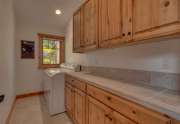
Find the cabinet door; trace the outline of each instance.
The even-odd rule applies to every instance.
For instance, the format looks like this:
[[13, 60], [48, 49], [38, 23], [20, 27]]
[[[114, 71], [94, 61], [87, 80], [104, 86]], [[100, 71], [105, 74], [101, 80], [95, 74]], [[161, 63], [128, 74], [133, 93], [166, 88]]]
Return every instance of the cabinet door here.
[[80, 9], [74, 14], [73, 21], [73, 50], [74, 52], [78, 52], [80, 50], [81, 44], [81, 9]]
[[[128, 35], [131, 36], [132, 28], [132, 22], [131, 20], [132, 12], [130, 11], [132, 8], [131, 0], [98, 0], [100, 1], [99, 4], [99, 46], [102, 47], [108, 47], [110, 46], [119, 44], [124, 42], [130, 39], [127, 39]], [[131, 33], [128, 33], [129, 32]]]
[[85, 104], [86, 98], [86, 94], [81, 91], [77, 89], [75, 91], [75, 100], [74, 115], [74, 119], [76, 124], [85, 124], [85, 108], [86, 110]]
[[179, 24], [180, 6], [180, 1], [178, 0], [134, 0], [133, 13], [134, 11], [133, 15], [134, 19], [133, 18], [134, 28], [134, 39], [137, 40], [149, 39], [150, 38], [159, 37], [172, 34], [172, 33], [176, 33], [178, 27], [178, 29], [180, 28]]
[[125, 117], [124, 117], [120, 114], [117, 112], [113, 111], [111, 115], [109, 116], [111, 121], [112, 121], [113, 124], [136, 124], [136, 123], [130, 120]]
[[87, 118], [87, 123], [85, 124], [110, 124], [110, 121], [108, 117], [107, 117], [112, 111], [112, 110], [103, 104], [99, 102], [91, 97], [88, 96], [87, 101], [87, 114], [86, 112]]
[[97, 25], [98, 21], [98, 0], [87, 0], [85, 4], [84, 5], [84, 48], [85, 50], [97, 48], [98, 38], [97, 27], [98, 29]]
[[66, 85], [65, 90], [65, 103], [67, 112], [72, 119], [74, 116], [74, 92], [73, 88], [69, 85]]

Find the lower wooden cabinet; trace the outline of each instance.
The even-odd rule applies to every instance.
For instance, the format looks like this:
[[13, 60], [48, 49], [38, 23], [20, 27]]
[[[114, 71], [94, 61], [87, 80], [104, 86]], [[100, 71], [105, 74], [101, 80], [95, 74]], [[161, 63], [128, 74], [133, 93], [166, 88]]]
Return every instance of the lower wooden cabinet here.
[[72, 86], [67, 84], [66, 83], [65, 90], [65, 107], [67, 112], [71, 118], [74, 118], [74, 91]]
[[74, 105], [75, 103], [74, 108], [74, 120], [76, 124], [85, 124], [85, 118], [86, 112], [85, 114], [86, 110], [85, 112], [86, 108], [86, 94], [78, 89], [75, 89], [74, 96]]
[[180, 122], [172, 119], [168, 117], [161, 113], [159, 113], [132, 102], [110, 93], [109, 92], [96, 87], [85, 83], [85, 82], [70, 76], [66, 76], [65, 97], [65, 104], [67, 112], [69, 116], [73, 121], [76, 124], [180, 124]]
[[136, 123], [126, 118], [117, 112], [114, 111], [108, 107], [96, 100], [89, 96], [88, 95], [87, 102], [87, 123], [85, 124], [134, 124]]
[[106, 106], [97, 101], [92, 98], [88, 96], [87, 99], [87, 114], [86, 112], [87, 116], [86, 114], [87, 118], [87, 123], [85, 124], [108, 124], [109, 119], [106, 117], [113, 111]]
[[66, 110], [69, 116], [73, 121], [76, 124], [85, 124], [85, 118], [86, 112], [85, 114], [86, 106], [86, 94], [82, 91], [79, 89], [78, 89], [67, 83], [66, 82], [65, 93], [65, 102]]

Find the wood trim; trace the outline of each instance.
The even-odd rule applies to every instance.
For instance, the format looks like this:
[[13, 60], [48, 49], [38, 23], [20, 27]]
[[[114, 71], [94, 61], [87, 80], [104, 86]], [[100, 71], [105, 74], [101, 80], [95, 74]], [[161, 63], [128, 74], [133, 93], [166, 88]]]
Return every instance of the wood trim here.
[[[42, 69], [51, 68], [55, 68], [60, 67], [58, 66], [62, 63], [64, 63], [65, 59], [65, 45], [64, 40], [65, 42], [65, 37], [56, 35], [46, 34], [38, 33], [39, 45], [39, 56], [38, 54], [39, 62], [39, 68]], [[60, 64], [53, 64], [55, 65], [47, 64], [43, 64], [42, 59], [42, 54], [43, 56], [42, 49], [43, 49], [42, 46], [42, 39], [45, 38], [57, 39], [61, 42], [60, 47]]]
[[11, 109], [6, 120], [5, 124], [9, 124], [13, 111], [15, 107], [16, 102], [16, 98], [15, 98], [11, 107]]
[[40, 37], [43, 37], [55, 39], [59, 39], [64, 41], [65, 39], [65, 37], [63, 36], [54, 35], [48, 34], [38, 33], [39, 38]]
[[11, 105], [11, 109], [6, 120], [5, 124], [9, 124], [13, 111], [15, 107], [16, 102], [18, 99], [22, 99], [28, 97], [36, 96], [41, 95], [45, 92], [41, 91], [40, 91], [38, 92], [29, 93], [25, 94], [17, 95], [13, 102], [12, 107]]
[[20, 99], [28, 97], [36, 96], [41, 95], [45, 94], [44, 93], [43, 91], [38, 91], [40, 92], [34, 92], [30, 93], [22, 94], [16, 96], [16, 99]]

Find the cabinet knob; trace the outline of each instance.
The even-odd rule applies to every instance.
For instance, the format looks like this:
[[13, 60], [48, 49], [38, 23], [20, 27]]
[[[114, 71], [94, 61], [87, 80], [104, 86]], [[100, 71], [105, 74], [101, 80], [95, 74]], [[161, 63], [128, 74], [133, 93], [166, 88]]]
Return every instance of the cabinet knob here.
[[128, 35], [131, 35], [131, 32], [128, 32]]
[[124, 34], [123, 32], [122, 36], [126, 36], [125, 32]]
[[168, 7], [170, 5], [170, 1], [166, 1], [164, 4], [165, 7]]
[[136, 114], [136, 111], [133, 110], [132, 113], [135, 114]]
[[114, 120], [107, 114], [104, 116], [107, 117], [110, 121]]
[[108, 95], [107, 100], [111, 101], [109, 100], [113, 99], [109, 96]]

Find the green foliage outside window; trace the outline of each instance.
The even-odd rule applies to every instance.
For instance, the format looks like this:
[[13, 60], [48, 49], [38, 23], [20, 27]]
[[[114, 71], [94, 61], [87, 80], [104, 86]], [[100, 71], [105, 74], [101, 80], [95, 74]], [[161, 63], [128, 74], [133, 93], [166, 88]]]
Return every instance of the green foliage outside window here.
[[60, 51], [59, 53], [60, 47], [60, 42], [58, 41], [46, 39], [44, 39], [43, 42], [43, 64], [59, 64], [60, 62]]

